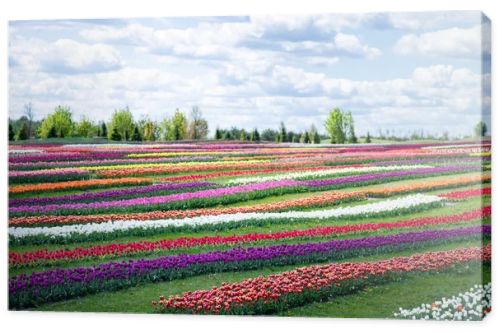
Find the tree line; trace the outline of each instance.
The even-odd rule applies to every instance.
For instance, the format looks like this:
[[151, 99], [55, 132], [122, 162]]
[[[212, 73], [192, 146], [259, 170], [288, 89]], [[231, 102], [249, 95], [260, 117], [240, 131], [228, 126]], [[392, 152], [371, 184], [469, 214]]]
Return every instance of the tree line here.
[[[63, 138], [68, 137], [91, 138], [105, 138], [115, 141], [135, 141], [182, 140], [186, 139], [195, 140], [206, 139], [208, 134], [208, 123], [203, 117], [199, 108], [194, 106], [189, 115], [177, 109], [172, 116], [164, 118], [161, 122], [156, 122], [145, 115], [136, 121], [128, 107], [114, 111], [109, 122], [101, 121], [97, 123], [85, 116], [78, 121], [73, 120], [71, 109], [67, 106], [59, 106], [50, 114], [41, 121], [34, 121], [32, 113], [31, 104], [25, 106], [25, 114], [17, 120], [9, 120], [9, 140], [24, 140], [32, 138]], [[28, 111], [32, 115], [28, 117]]]
[[[29, 103], [24, 106], [23, 116], [16, 120], [9, 119], [9, 140], [24, 140], [34, 138], [60, 138], [69, 137], [92, 138], [104, 138], [115, 141], [159, 141], [200, 140], [207, 139], [209, 129], [207, 120], [203, 118], [201, 111], [197, 106], [193, 106], [189, 114], [177, 109], [170, 117], [166, 117], [159, 122], [152, 120], [147, 116], [142, 116], [136, 121], [128, 107], [114, 111], [109, 122], [102, 121], [96, 122], [86, 117], [81, 118], [78, 122], [73, 120], [71, 109], [67, 106], [57, 106], [54, 111], [42, 120], [34, 120], [33, 104]], [[296, 132], [287, 130], [285, 123], [281, 122], [278, 129], [267, 128], [260, 132], [257, 128], [249, 130], [242, 128], [233, 127], [225, 129], [216, 127], [213, 140], [234, 140], [238, 141], [317, 144], [326, 141], [332, 144], [358, 143], [353, 115], [350, 111], [343, 111], [339, 108], [333, 108], [328, 114], [324, 124], [325, 134], [321, 134], [313, 123], [308, 130]], [[385, 139], [397, 141], [427, 139], [436, 139], [449, 140], [446, 132], [439, 138], [424, 136], [424, 132], [415, 131], [407, 137], [398, 137], [392, 132], [386, 131], [385, 135], [380, 129], [377, 139]], [[485, 136], [487, 132], [487, 126], [482, 120], [474, 128], [474, 135], [478, 137]], [[369, 132], [363, 138], [365, 143], [372, 143], [372, 136]]]

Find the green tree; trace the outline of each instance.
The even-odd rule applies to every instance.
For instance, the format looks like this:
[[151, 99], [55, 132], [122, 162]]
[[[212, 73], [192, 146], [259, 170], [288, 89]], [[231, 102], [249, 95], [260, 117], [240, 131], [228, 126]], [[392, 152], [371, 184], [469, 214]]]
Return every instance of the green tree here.
[[246, 141], [247, 139], [247, 135], [245, 130], [243, 128], [240, 133], [240, 141]]
[[232, 139], [231, 134], [229, 131], [225, 131], [224, 134], [223, 139], [226, 140], [230, 140]]
[[157, 137], [158, 131], [158, 126], [156, 122], [149, 120], [143, 124], [142, 134], [143, 140], [148, 141], [155, 141]]
[[47, 116], [42, 122], [39, 128], [39, 133], [40, 137], [45, 138], [49, 138], [49, 133], [54, 126], [57, 138], [61, 138], [69, 136], [72, 134], [74, 124], [72, 120], [72, 114], [69, 107], [65, 106], [58, 106], [53, 113]]
[[275, 141], [278, 134], [276, 131], [277, 130], [269, 129], [265, 129], [261, 134], [261, 139], [264, 141]]
[[310, 139], [309, 134], [306, 130], [305, 132], [303, 132], [300, 138], [300, 143], [304, 143], [305, 144], [310, 143]]
[[12, 125], [9, 122], [9, 141], [13, 141], [15, 136]]
[[312, 143], [319, 144], [321, 141], [319, 134], [314, 124], [312, 124], [309, 131], [309, 137], [310, 143]]
[[344, 126], [345, 124], [343, 115], [342, 111], [338, 108], [334, 108], [329, 114], [325, 122], [325, 128], [327, 132], [330, 136], [330, 143], [335, 144], [341, 144], [345, 143], [346, 135]]
[[350, 111], [343, 114], [344, 126], [344, 128], [346, 132], [346, 138], [349, 143], [357, 143], [358, 140], [355, 134], [354, 125], [354, 121], [352, 115]]
[[93, 122], [86, 118], [82, 118], [75, 126], [75, 130], [76, 134], [78, 137], [89, 138], [93, 137], [96, 132], [96, 127], [93, 123]]
[[100, 136], [106, 138], [108, 136], [107, 127], [105, 122], [102, 122], [101, 127]]
[[286, 128], [283, 121], [282, 123], [281, 121], [280, 125], [278, 138], [278, 142], [287, 142], [288, 140], [288, 138]]
[[17, 136], [16, 140], [25, 140], [29, 139], [29, 127], [28, 122], [23, 122], [18, 132], [16, 138]]
[[370, 143], [372, 142], [371, 137], [369, 132], [367, 132], [367, 134], [365, 138], [365, 143]]
[[172, 140], [179, 140], [186, 139], [186, 137], [188, 121], [186, 117], [185, 113], [178, 110], [177, 109], [172, 118], [171, 124], [173, 132], [173, 136]]
[[142, 141], [142, 137], [140, 133], [139, 126], [137, 125], [135, 125], [133, 133], [131, 139], [133, 141]]
[[192, 139], [196, 140], [205, 139], [208, 133], [208, 123], [202, 116], [201, 112], [197, 106], [193, 106], [188, 125], [188, 139]]
[[487, 126], [485, 122], [483, 121], [479, 121], [481, 122], [477, 123], [474, 129], [474, 132], [476, 137], [482, 137], [486, 135], [487, 131]]
[[56, 126], [52, 126], [49, 131], [47, 138], [56, 138], [57, 136], [57, 131], [55, 127]]
[[24, 107], [24, 115], [27, 117], [28, 121], [28, 139], [32, 137], [33, 131], [33, 122], [34, 116], [32, 104], [30, 101], [29, 103], [25, 104]]
[[120, 134], [117, 129], [118, 128], [113, 128], [110, 136], [110, 139], [114, 141], [121, 141], [122, 139], [121, 135]]
[[128, 107], [124, 109], [120, 110], [115, 110], [112, 116], [110, 125], [111, 133], [116, 130], [120, 136], [121, 140], [125, 141], [129, 139], [129, 135], [134, 132], [134, 123], [133, 116]]
[[251, 135], [250, 140], [253, 142], [260, 142], [260, 136], [259, 132], [256, 127], [252, 132]]
[[161, 139], [166, 141], [171, 140], [170, 138], [171, 134], [170, 134], [172, 127], [170, 118], [164, 118], [160, 123], [160, 127]]
[[215, 131], [214, 139], [217, 140], [221, 140], [222, 138], [222, 134], [221, 130], [217, 127]]

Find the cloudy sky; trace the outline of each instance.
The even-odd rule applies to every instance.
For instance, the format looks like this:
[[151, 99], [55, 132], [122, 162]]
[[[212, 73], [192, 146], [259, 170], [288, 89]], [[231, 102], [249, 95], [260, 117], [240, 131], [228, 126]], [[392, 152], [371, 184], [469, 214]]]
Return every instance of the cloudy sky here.
[[291, 130], [303, 130], [313, 123], [321, 130], [328, 110], [336, 106], [352, 111], [358, 134], [389, 129], [401, 134], [420, 129], [433, 133], [447, 131], [452, 135], [470, 134], [473, 126], [489, 106], [489, 97], [481, 99], [481, 82], [485, 93], [489, 95], [489, 64], [481, 60], [489, 57], [488, 45], [482, 41], [481, 32], [487, 25], [479, 12], [432, 12], [426, 13], [284, 16], [256, 16], [83, 20], [15, 21], [9, 24], [9, 116], [15, 118], [23, 114], [23, 105], [31, 101], [37, 118], [42, 118], [60, 104], [71, 106], [76, 119], [86, 116], [96, 120], [108, 120], [113, 110], [128, 106], [136, 118], [146, 114], [155, 121], [172, 114], [177, 108], [188, 112], [194, 104], [199, 106], [213, 131], [216, 126], [258, 128], [277, 127], [282, 119]]

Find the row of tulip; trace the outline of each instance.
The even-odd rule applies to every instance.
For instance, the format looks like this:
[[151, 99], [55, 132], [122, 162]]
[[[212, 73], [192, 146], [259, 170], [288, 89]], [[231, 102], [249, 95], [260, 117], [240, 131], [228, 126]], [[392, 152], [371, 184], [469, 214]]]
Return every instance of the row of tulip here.
[[10, 184], [22, 183], [49, 182], [67, 181], [76, 180], [81, 180], [89, 178], [90, 176], [88, 171], [76, 168], [68, 168], [64, 169], [52, 169], [46, 170], [24, 171], [10, 171], [8, 175]]
[[411, 178], [422, 175], [431, 175], [461, 172], [471, 169], [465, 166], [450, 166], [448, 167], [435, 167], [367, 174], [348, 176], [329, 179], [322, 179], [298, 181], [286, 179], [275, 181], [224, 187], [198, 191], [160, 196], [140, 197], [129, 199], [88, 203], [75, 203], [40, 205], [24, 205], [10, 208], [9, 213], [13, 216], [25, 215], [29, 213], [33, 215], [45, 214], [51, 212], [58, 214], [71, 214], [75, 211], [80, 214], [87, 214], [107, 212], [126, 212], [158, 210], [170, 210], [182, 208], [196, 208], [227, 204], [289, 193], [303, 192], [313, 190], [320, 190], [337, 189], [350, 186], [357, 186], [373, 184], [395, 180]]
[[210, 161], [215, 159], [215, 157], [207, 156], [192, 156], [188, 157], [164, 158], [158, 158], [154, 159], [150, 158], [146, 159], [118, 159], [96, 160], [88, 160], [64, 161], [51, 161], [47, 162], [45, 161], [29, 162], [9, 163], [9, 170], [37, 170], [51, 168], [68, 168], [72, 167], [74, 168], [87, 166], [106, 165], [133, 164], [158, 163], [174, 163], [190, 161]]
[[440, 196], [450, 200], [460, 200], [467, 199], [472, 197], [481, 196], [491, 196], [491, 187], [484, 187], [479, 188], [471, 189], [457, 191], [447, 192], [449, 193], [441, 194]]
[[412, 309], [406, 309], [400, 308], [394, 315], [395, 318], [416, 320], [446, 320], [475, 321], [482, 320], [491, 310], [491, 283], [483, 285], [475, 285], [466, 292], [461, 293], [456, 296], [435, 301], [431, 304], [423, 304]]
[[145, 186], [131, 187], [120, 189], [107, 190], [95, 192], [88, 192], [77, 194], [57, 196], [21, 198], [17, 198], [9, 200], [9, 208], [25, 205], [30, 206], [44, 205], [56, 203], [78, 202], [99, 201], [112, 198], [120, 198], [135, 197], [140, 194], [145, 194], [149, 196], [155, 196], [164, 193], [169, 193], [190, 190], [200, 190], [204, 188], [212, 188], [216, 186], [216, 183], [206, 182], [190, 182], [186, 183], [164, 183]]
[[491, 261], [491, 245], [481, 248], [475, 247], [417, 254], [406, 257], [397, 257], [379, 261], [370, 262], [338, 263], [321, 266], [312, 266], [300, 268], [290, 271], [268, 276], [262, 276], [236, 283], [226, 283], [208, 290], [191, 291], [165, 298], [162, 296], [151, 303], [157, 312], [220, 314], [267, 314], [281, 311], [316, 301], [320, 301], [356, 291], [368, 285], [381, 284], [391, 281], [403, 279], [410, 274], [433, 273], [466, 265], [479, 264], [483, 261]]
[[357, 239], [335, 240], [316, 243], [275, 245], [262, 247], [236, 248], [224, 251], [218, 251], [194, 254], [181, 254], [156, 258], [103, 263], [95, 266], [63, 269], [53, 269], [14, 276], [9, 279], [9, 307], [14, 308], [24, 308], [43, 303], [104, 291], [115, 290], [144, 283], [170, 280], [183, 277], [216, 272], [255, 269], [270, 265], [274, 266], [337, 260], [382, 252], [383, 253], [405, 249], [418, 249], [428, 244], [448, 242], [452, 240], [466, 240], [490, 233], [490, 226], [473, 226], [463, 228], [404, 233], [393, 235], [369, 237]]
[[71, 224], [95, 223], [122, 220], [153, 220], [162, 219], [183, 218], [201, 216], [255, 212], [271, 212], [289, 210], [295, 208], [308, 208], [334, 205], [346, 201], [364, 198], [368, 196], [377, 197], [386, 197], [399, 194], [462, 186], [482, 182], [490, 182], [491, 175], [482, 175], [458, 176], [442, 180], [422, 181], [416, 181], [408, 184], [386, 187], [382, 189], [373, 189], [349, 192], [341, 192], [335, 191], [318, 194], [306, 195], [300, 199], [286, 200], [265, 204], [250, 205], [237, 207], [213, 208], [185, 210], [155, 211], [140, 213], [114, 214], [82, 215], [67, 215], [63, 216], [53, 215], [32, 216], [14, 217], [9, 219], [9, 226], [22, 226], [45, 225], [49, 226]]
[[330, 169], [323, 169], [314, 171], [310, 171], [286, 173], [281, 173], [269, 176], [263, 176], [239, 178], [232, 179], [227, 182], [229, 184], [243, 184], [273, 181], [288, 179], [302, 179], [317, 178], [334, 175], [356, 174], [386, 171], [407, 170], [413, 170], [421, 168], [432, 168], [432, 166], [426, 165], [396, 165], [392, 166], [378, 166], [356, 167], [350, 167]]
[[384, 230], [389, 231], [395, 229], [418, 228], [463, 223], [478, 220], [482, 220], [491, 216], [491, 206], [451, 215], [417, 218], [392, 222], [378, 223], [351, 224], [347, 225], [318, 227], [302, 230], [297, 230], [263, 233], [254, 233], [238, 235], [224, 236], [183, 237], [175, 239], [166, 239], [155, 241], [142, 241], [122, 243], [115, 243], [85, 247], [80, 247], [69, 249], [59, 249], [53, 250], [45, 249], [23, 252], [9, 252], [9, 264], [14, 267], [30, 265], [50, 264], [85, 259], [128, 256], [136, 254], [143, 254], [175, 249], [218, 245], [249, 244], [261, 241], [276, 241], [286, 239], [302, 239], [314, 237], [331, 237], [349, 233], [368, 232]]
[[95, 179], [71, 181], [42, 183], [21, 185], [16, 185], [9, 187], [9, 194], [15, 194], [31, 192], [56, 191], [61, 190], [77, 189], [100, 188], [129, 185], [151, 184], [152, 180], [148, 178], [134, 177], [124, 177], [126, 178], [106, 179]]
[[213, 229], [218, 230], [236, 226], [244, 226], [276, 224], [283, 223], [292, 224], [299, 221], [349, 218], [353, 219], [357, 217], [370, 217], [384, 215], [396, 215], [405, 212], [416, 211], [423, 208], [433, 207], [442, 204], [443, 198], [433, 195], [413, 194], [401, 198], [391, 199], [360, 205], [321, 210], [305, 211], [263, 212], [255, 212], [189, 217], [177, 219], [171, 219], [124, 221], [119, 220], [101, 223], [94, 223], [44, 227], [9, 227], [9, 236], [12, 244], [55, 242], [68, 242], [74, 240], [102, 240], [108, 237], [115, 237], [123, 235], [146, 235], [175, 230], [192, 230]]

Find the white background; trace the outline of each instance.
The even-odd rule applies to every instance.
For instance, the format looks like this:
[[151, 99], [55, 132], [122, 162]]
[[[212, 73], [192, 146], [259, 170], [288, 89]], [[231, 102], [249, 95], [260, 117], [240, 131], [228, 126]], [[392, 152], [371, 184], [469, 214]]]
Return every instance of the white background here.
[[[443, 331], [457, 333], [487, 333], [500, 331], [500, 288], [497, 277], [497, 269], [500, 257], [494, 240], [493, 287], [493, 313], [482, 323], [451, 323], [369, 320], [254, 317], [191, 316], [65, 313], [7, 312], [7, 140], [8, 94], [7, 21], [15, 19], [96, 18], [150, 17], [169, 16], [273, 14], [403, 11], [451, 10], [482, 10], [492, 20], [493, 58], [492, 109], [496, 109], [496, 71], [499, 51], [496, 27], [500, 17], [500, 2], [496, 0], [459, 0], [449, 1], [427, 0], [410, 1], [400, 0], [355, 0], [330, 2], [318, 0], [286, 1], [256, 0], [202, 0], [160, 1], [146, 0], [134, 1], [124, 0], [120, 1], [90, 0], [83, 1], [59, 0], [3, 0], [0, 5], [0, 108], [1, 150], [0, 169], [2, 174], [0, 194], [1, 198], [0, 220], [2, 235], [0, 245], [1, 269], [0, 328], [3, 333], [126, 333], [148, 334], [153, 332], [165, 334], [170, 333], [256, 333], [333, 333], [414, 333]], [[498, 140], [494, 134], [493, 165], [496, 170]], [[493, 225], [498, 221], [496, 193], [493, 197], [494, 204]], [[498, 119], [493, 111], [492, 132], [495, 133]], [[493, 187], [497, 189], [497, 172], [494, 171]], [[499, 239], [496, 226], [493, 230], [493, 240]]]

